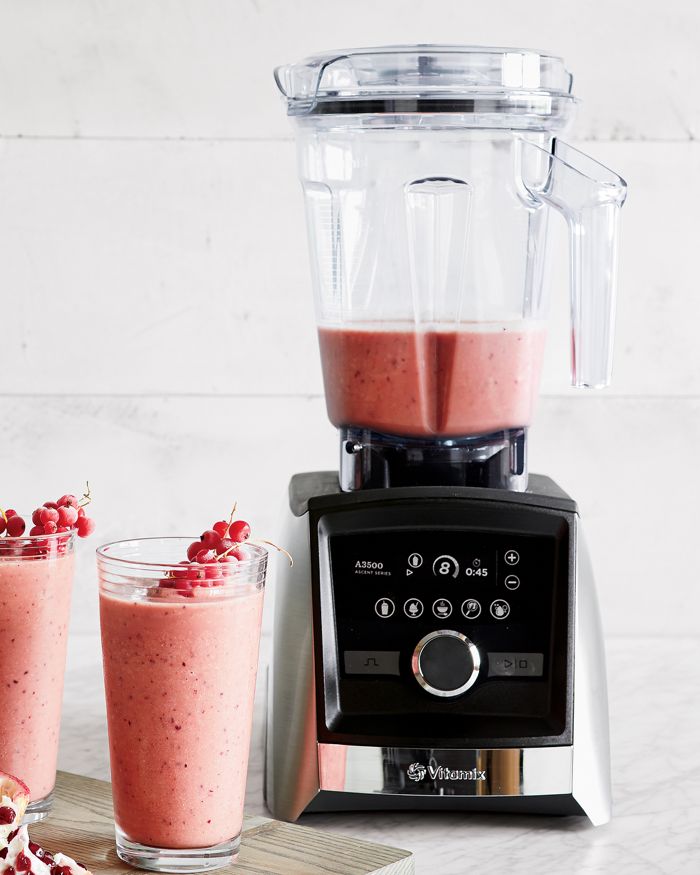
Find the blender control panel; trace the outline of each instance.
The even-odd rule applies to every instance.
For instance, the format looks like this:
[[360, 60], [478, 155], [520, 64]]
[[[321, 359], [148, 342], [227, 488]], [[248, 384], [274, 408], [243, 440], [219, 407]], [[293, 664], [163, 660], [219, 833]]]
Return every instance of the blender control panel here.
[[407, 529], [337, 533], [328, 537], [328, 579], [324, 642], [327, 729], [353, 734], [383, 727], [391, 738], [431, 734], [479, 737], [514, 735], [520, 737], [554, 736], [564, 730], [568, 648], [568, 526], [552, 522], [549, 532]]

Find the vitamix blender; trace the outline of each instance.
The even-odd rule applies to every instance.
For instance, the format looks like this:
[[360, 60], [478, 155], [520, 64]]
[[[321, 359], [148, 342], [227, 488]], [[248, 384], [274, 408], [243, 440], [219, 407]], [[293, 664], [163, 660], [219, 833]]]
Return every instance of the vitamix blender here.
[[274, 816], [295, 820], [303, 811], [381, 808], [584, 813], [597, 825], [610, 817], [608, 725], [603, 645], [593, 583], [575, 502], [547, 477], [527, 474], [526, 439], [541, 370], [547, 305], [543, 282], [549, 206], [566, 218], [571, 236], [572, 384], [581, 387], [604, 387], [610, 375], [618, 214], [627, 188], [616, 174], [556, 138], [573, 116], [571, 77], [560, 58], [522, 49], [430, 46], [406, 46], [327, 53], [275, 71], [296, 131], [305, 201], [328, 413], [340, 436], [340, 472], [299, 473], [291, 481], [285, 543], [296, 563], [277, 581], [268, 720], [266, 798]]

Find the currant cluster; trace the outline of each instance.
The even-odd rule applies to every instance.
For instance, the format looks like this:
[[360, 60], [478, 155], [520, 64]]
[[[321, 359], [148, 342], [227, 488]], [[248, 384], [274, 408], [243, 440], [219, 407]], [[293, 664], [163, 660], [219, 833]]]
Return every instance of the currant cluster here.
[[[36, 556], [46, 555], [54, 547], [60, 554], [65, 551], [71, 532], [75, 531], [79, 537], [87, 537], [95, 531], [95, 521], [86, 515], [85, 507], [91, 500], [89, 486], [80, 500], [73, 494], [64, 494], [56, 501], [48, 501], [34, 510], [31, 519], [32, 525], [26, 537], [27, 524], [24, 518], [13, 509], [0, 510], [0, 536], [13, 539], [27, 538], [18, 544], [0, 538], [0, 552], [11, 552]], [[58, 535], [58, 538], [46, 539], [42, 536]]]
[[201, 535], [200, 539], [190, 544], [187, 550], [187, 558], [179, 564], [183, 567], [175, 570], [160, 581], [159, 588], [176, 589], [181, 595], [194, 596], [194, 587], [210, 587], [223, 585], [224, 579], [233, 569], [237, 563], [247, 558], [242, 548], [243, 543], [250, 538], [251, 530], [250, 525], [242, 520], [233, 520], [233, 515], [229, 521], [222, 520], [215, 523]]

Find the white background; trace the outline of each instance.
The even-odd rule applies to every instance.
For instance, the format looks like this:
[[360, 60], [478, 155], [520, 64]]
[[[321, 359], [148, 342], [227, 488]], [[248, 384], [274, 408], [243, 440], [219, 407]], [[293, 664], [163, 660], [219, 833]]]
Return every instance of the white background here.
[[[531, 437], [531, 468], [553, 475], [580, 503], [595, 564], [610, 658], [616, 821], [593, 838], [583, 825], [555, 827], [447, 819], [327, 818], [327, 826], [417, 849], [420, 870], [461, 872], [466, 846], [483, 873], [531, 859], [533, 872], [562, 872], [560, 853], [567, 848], [573, 871], [696, 872], [686, 848], [697, 840], [698, 785], [679, 786], [691, 773], [697, 715], [685, 705], [697, 693], [700, 602], [697, 569], [700, 474], [699, 230], [700, 176], [700, 6], [691, 0], [502, 0], [492, 3], [452, 0], [0, 0], [0, 504], [25, 509], [91, 482], [98, 535], [80, 546], [60, 762], [66, 768], [106, 777], [107, 755], [100, 678], [94, 548], [98, 542], [131, 536], [198, 533], [237, 501], [259, 534], [272, 536], [291, 472], [336, 466], [336, 438], [325, 417], [314, 328], [302, 207], [290, 130], [272, 79], [272, 66], [335, 46], [434, 41], [534, 46], [562, 54], [575, 75], [575, 92], [583, 100], [573, 140], [629, 180], [629, 198], [624, 210], [615, 380], [610, 390], [586, 395], [567, 388], [566, 262], [564, 235], [552, 271], [554, 308], [542, 398]], [[248, 799], [250, 810], [261, 810], [261, 744], [256, 735]]]
[[[624, 211], [615, 380], [610, 390], [588, 395], [567, 388], [566, 263], [564, 234], [553, 272], [555, 308], [542, 396], [531, 441], [531, 469], [550, 473], [579, 500], [591, 544], [608, 635], [697, 635], [700, 597], [694, 563], [700, 471], [700, 373], [697, 334], [700, 312], [697, 276], [700, 133], [700, 9], [692, 2], [506, 0], [498, 3], [305, 0], [0, 0], [0, 502], [26, 509], [91, 480], [99, 540], [166, 533], [197, 533], [237, 501], [259, 533], [272, 536], [290, 472], [336, 465], [335, 433], [325, 417], [314, 331], [303, 214], [290, 129], [272, 79], [273, 66], [331, 46], [434, 40], [537, 46], [565, 55], [583, 102], [573, 136], [576, 142], [627, 177], [630, 195]], [[73, 629], [89, 633], [97, 628], [92, 546], [83, 546]]]

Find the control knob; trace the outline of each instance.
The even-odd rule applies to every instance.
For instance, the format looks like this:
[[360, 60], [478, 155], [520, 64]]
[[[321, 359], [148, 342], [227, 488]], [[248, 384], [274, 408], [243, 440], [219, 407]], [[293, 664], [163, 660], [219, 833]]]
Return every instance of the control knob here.
[[472, 687], [478, 678], [480, 666], [480, 655], [476, 646], [462, 633], [452, 630], [441, 629], [426, 635], [417, 644], [412, 657], [412, 669], [418, 683], [428, 692], [435, 696], [450, 698], [458, 696]]

